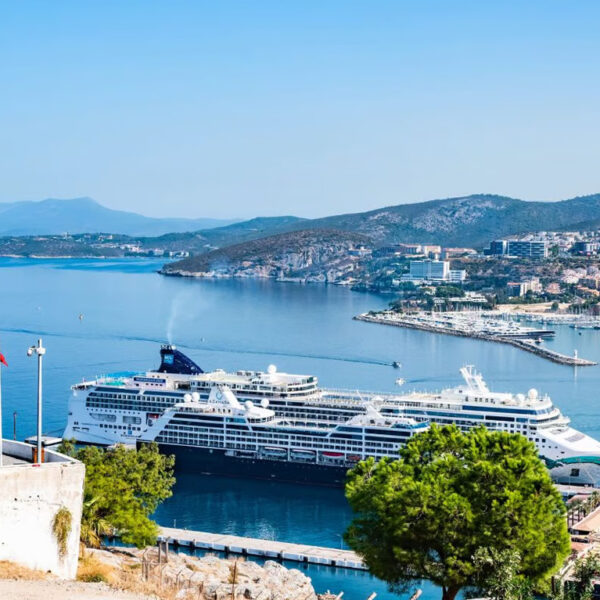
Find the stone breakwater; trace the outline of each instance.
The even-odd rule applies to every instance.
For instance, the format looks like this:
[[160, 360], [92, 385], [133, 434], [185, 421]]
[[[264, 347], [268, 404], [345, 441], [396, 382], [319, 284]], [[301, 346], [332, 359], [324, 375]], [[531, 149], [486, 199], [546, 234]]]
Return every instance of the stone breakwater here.
[[541, 347], [530, 340], [515, 339], [477, 332], [468, 332], [436, 326], [430, 323], [419, 322], [412, 319], [396, 316], [392, 319], [382, 314], [371, 314], [366, 313], [353, 317], [356, 320], [413, 329], [461, 337], [465, 337], [511, 345], [556, 363], [571, 366], [595, 366], [596, 362], [574, 356], [565, 355], [549, 349]]
[[[274, 561], [267, 561], [262, 565], [241, 559], [226, 559], [211, 555], [196, 557], [170, 551], [166, 562], [164, 553], [159, 557], [157, 548], [148, 548], [144, 550], [117, 548], [110, 548], [106, 550], [86, 550], [96, 559], [111, 569], [113, 574], [125, 573], [139, 578], [140, 586], [155, 584], [164, 590], [170, 590], [173, 597], [179, 600], [228, 600], [232, 598], [248, 600], [320, 600], [313, 588], [311, 579], [296, 569], [289, 569]], [[118, 578], [114, 584], [119, 588]]]

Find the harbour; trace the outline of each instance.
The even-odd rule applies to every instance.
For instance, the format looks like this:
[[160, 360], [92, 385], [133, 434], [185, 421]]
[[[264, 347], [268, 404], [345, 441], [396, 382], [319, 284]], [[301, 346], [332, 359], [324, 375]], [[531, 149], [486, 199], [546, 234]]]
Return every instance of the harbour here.
[[[512, 328], [504, 326], [500, 319], [484, 319], [478, 314], [469, 317], [462, 312], [455, 315], [446, 313], [436, 314], [419, 313], [415, 314], [401, 314], [390, 311], [384, 311], [377, 314], [364, 313], [354, 317], [355, 320], [366, 322], [413, 329], [435, 333], [475, 339], [511, 345], [525, 351], [559, 364], [573, 366], [595, 366], [598, 362], [579, 357], [576, 350], [572, 356], [540, 346], [543, 339], [554, 335], [553, 331], [545, 329], [536, 329], [526, 328], [516, 324]], [[496, 321], [492, 326], [495, 330], [490, 327], [491, 321]], [[487, 327], [481, 324], [486, 323]]]
[[[15, 307], [14, 314], [0, 316], [4, 352], [9, 355], [10, 369], [4, 370], [4, 431], [12, 433], [14, 412], [19, 440], [35, 432], [35, 380], [30, 376], [32, 366], [23, 349], [31, 345], [33, 335], [42, 334], [48, 350], [45, 369], [45, 433], [59, 435], [65, 427], [70, 385], [86, 374], [106, 374], [122, 370], [137, 371], [156, 365], [157, 347], [169, 335], [204, 366], [234, 370], [241, 365], [262, 370], [274, 362], [280, 371], [320, 373], [322, 384], [331, 388], [376, 389], [390, 393], [399, 391], [394, 379], [400, 374], [406, 381], [402, 390], [435, 390], [456, 385], [458, 369], [465, 364], [475, 364], [495, 390], [526, 390], [533, 386], [551, 395], [555, 404], [572, 419], [573, 426], [591, 436], [600, 437], [600, 422], [595, 404], [600, 377], [596, 369], [567, 370], [506, 345], [452, 336], [426, 335], [417, 330], [383, 327], [352, 320], [353, 315], [384, 307], [388, 300], [371, 294], [358, 294], [336, 286], [284, 286], [274, 282], [232, 281], [209, 282], [154, 278], [155, 261], [0, 260], [0, 275]], [[321, 547], [341, 548], [340, 536], [352, 517], [341, 489], [204, 475], [178, 475], [173, 497], [162, 505], [154, 517], [161, 526], [212, 532], [255, 539], [260, 538]], [[398, 599], [365, 571], [289, 561], [289, 565], [309, 574], [317, 590], [345, 590], [344, 598], [362, 600], [377, 590], [378, 600]], [[555, 338], [546, 343], [561, 353], [578, 346], [582, 355], [599, 360], [598, 332], [576, 330], [557, 324]], [[440, 595], [434, 586], [425, 585], [422, 598], [428, 600]], [[111, 303], [111, 289], [121, 289], [121, 304]], [[38, 284], [47, 290], [42, 300], [34, 296]], [[402, 365], [398, 371], [388, 366], [397, 359]], [[78, 319], [82, 305], [87, 306], [83, 322]], [[302, 328], [289, 328], [289, 322], [304, 323]]]

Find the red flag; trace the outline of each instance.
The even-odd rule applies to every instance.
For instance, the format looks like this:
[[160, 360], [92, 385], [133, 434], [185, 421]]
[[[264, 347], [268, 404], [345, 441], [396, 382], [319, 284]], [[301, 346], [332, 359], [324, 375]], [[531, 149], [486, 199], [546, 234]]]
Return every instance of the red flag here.
[[4, 356], [1, 352], [0, 355], [0, 363], [1, 363], [8, 367], [8, 365]]

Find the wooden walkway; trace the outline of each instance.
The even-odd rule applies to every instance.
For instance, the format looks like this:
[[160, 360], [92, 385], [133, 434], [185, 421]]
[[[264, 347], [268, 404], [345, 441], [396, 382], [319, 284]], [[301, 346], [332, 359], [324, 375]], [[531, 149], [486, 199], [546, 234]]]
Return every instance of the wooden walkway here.
[[158, 539], [177, 546], [182, 546], [257, 557], [325, 565], [336, 567], [354, 569], [366, 569], [358, 555], [349, 550], [338, 549], [260, 539], [180, 529], [161, 527]]

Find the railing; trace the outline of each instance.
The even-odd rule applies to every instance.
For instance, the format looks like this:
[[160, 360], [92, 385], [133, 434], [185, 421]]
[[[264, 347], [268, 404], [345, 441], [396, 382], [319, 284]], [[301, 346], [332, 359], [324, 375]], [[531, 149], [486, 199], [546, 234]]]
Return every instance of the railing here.
[[569, 529], [581, 521], [597, 508], [600, 504], [600, 492], [594, 492], [586, 499], [578, 502], [574, 502], [567, 511], [567, 522]]

